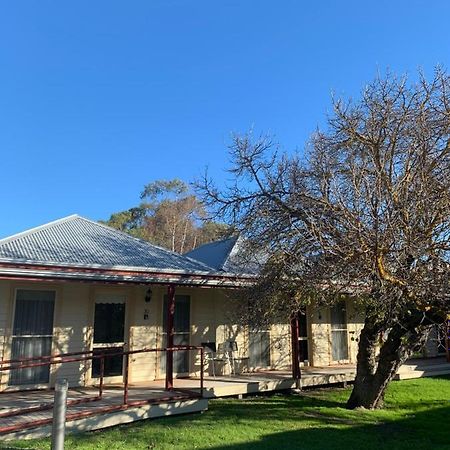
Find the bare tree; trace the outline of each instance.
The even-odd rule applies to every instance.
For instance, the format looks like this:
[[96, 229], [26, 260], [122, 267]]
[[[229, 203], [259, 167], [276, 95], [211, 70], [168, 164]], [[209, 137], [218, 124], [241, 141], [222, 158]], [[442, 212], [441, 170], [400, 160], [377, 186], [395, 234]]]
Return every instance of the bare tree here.
[[262, 315], [272, 311], [291, 313], [310, 301], [332, 303], [343, 295], [352, 295], [365, 309], [365, 323], [359, 339], [356, 380], [347, 407], [377, 408], [382, 405], [386, 387], [406, 358], [421, 345], [432, 322], [441, 320], [449, 308], [450, 193], [450, 79], [443, 71], [437, 70], [432, 81], [428, 82], [422, 75], [416, 84], [390, 75], [377, 79], [365, 88], [358, 102], [335, 100], [327, 131], [315, 132], [305, 156], [280, 153], [273, 142], [265, 137], [235, 136], [231, 146], [233, 184], [221, 191], [205, 176], [199, 187], [209, 207], [214, 208], [217, 216], [228, 220], [246, 236], [252, 251], [265, 251], [270, 256], [258, 282], [258, 289], [249, 290], [246, 294], [253, 312]]

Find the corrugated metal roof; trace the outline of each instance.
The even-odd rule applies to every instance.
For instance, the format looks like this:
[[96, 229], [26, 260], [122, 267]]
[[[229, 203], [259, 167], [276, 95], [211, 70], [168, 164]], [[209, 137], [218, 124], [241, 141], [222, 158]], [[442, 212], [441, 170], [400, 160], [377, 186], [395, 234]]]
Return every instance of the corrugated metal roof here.
[[186, 256], [202, 262], [213, 268], [227, 273], [244, 274], [254, 275], [258, 273], [263, 262], [254, 255], [247, 254], [248, 252], [244, 251], [242, 237], [234, 236], [229, 238], [205, 244], [185, 254]]
[[164, 270], [178, 270], [190, 273], [215, 271], [206, 264], [156, 246], [109, 227], [76, 215], [67, 217], [4, 239], [0, 240], [0, 260], [14, 260], [27, 262], [53, 264], [72, 264], [77, 265], [114, 267], [118, 266]]
[[215, 269], [224, 271], [227, 260], [237, 241], [237, 236], [222, 240], [211, 242], [203, 245], [185, 254], [187, 256], [202, 262]]

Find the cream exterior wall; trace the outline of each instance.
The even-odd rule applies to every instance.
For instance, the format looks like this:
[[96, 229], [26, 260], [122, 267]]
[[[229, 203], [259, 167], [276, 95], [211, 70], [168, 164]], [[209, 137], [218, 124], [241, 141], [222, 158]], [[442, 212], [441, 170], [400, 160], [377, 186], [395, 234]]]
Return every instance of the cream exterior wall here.
[[288, 370], [291, 368], [292, 357], [291, 348], [291, 329], [289, 324], [278, 323], [271, 326], [270, 331], [270, 353], [271, 369]]
[[[88, 285], [82, 284], [65, 284], [52, 287], [57, 289], [57, 293], [55, 306], [54, 329], [52, 350], [53, 354], [68, 353], [90, 350], [91, 326], [93, 310], [91, 303], [91, 289]], [[82, 362], [74, 362], [52, 366], [51, 371], [51, 376], [52, 384], [59, 378], [66, 378], [71, 386], [83, 385], [88, 381], [90, 364]]]
[[[309, 342], [311, 359], [310, 362], [313, 366], [327, 366], [340, 363], [337, 361], [333, 361], [331, 348], [332, 344], [332, 340], [330, 312], [330, 308], [310, 306], [307, 310], [307, 314], [309, 322], [310, 334]], [[346, 303], [348, 350], [349, 359], [344, 362], [355, 364], [357, 355], [359, 335], [364, 323], [364, 316], [353, 300], [347, 299]]]
[[10, 306], [11, 301], [10, 296], [10, 283], [5, 281], [0, 283], [0, 359], [3, 359], [6, 345], [5, 338], [9, 333], [10, 323]]
[[309, 342], [310, 364], [316, 366], [326, 366], [330, 364], [331, 360], [331, 328], [329, 322], [329, 312], [328, 308], [320, 308], [309, 306], [306, 313], [309, 324], [309, 329], [310, 333], [309, 338]]
[[357, 358], [359, 337], [362, 329], [364, 325], [364, 313], [361, 308], [355, 302], [351, 300], [347, 300], [346, 304], [347, 306], [347, 320], [348, 332], [349, 354], [349, 362], [356, 365]]
[[[130, 350], [163, 347], [163, 300], [168, 288], [164, 286], [151, 286], [152, 298], [150, 303], [145, 302], [147, 286], [128, 286], [100, 285], [77, 283], [56, 283], [52, 284], [30, 283], [20, 283], [0, 281], [0, 356], [8, 360], [13, 316], [14, 295], [16, 288], [33, 289], [54, 289], [56, 294], [53, 353], [62, 353], [92, 350], [93, 326], [95, 298], [99, 295], [123, 295], [126, 299], [126, 328], [125, 342]], [[248, 367], [248, 330], [231, 322], [230, 311], [232, 304], [233, 290], [176, 287], [176, 295], [189, 295], [191, 299], [190, 314], [191, 321], [190, 332], [190, 345], [198, 346], [203, 342], [216, 342], [217, 347], [227, 340], [235, 340], [238, 346], [237, 363], [241, 370], [253, 369]], [[320, 309], [309, 307], [307, 311], [309, 326], [309, 344], [310, 364], [317, 366], [325, 366], [331, 364], [331, 328], [329, 322], [329, 310], [325, 307]], [[278, 323], [270, 327], [271, 350], [270, 368], [289, 370], [291, 365], [291, 337], [289, 324]], [[136, 354], [130, 357], [130, 382], [140, 382], [163, 378], [164, 374], [161, 369], [161, 356], [155, 353]], [[71, 363], [52, 367], [51, 376], [52, 383], [59, 377], [67, 377], [71, 385], [87, 385], [97, 382], [90, 375], [90, 363]], [[349, 339], [349, 362], [355, 362], [357, 349], [357, 337], [362, 326], [361, 316], [349, 300], [347, 308]], [[193, 350], [190, 354], [190, 374], [199, 376], [200, 372], [200, 353]], [[229, 368], [223, 363], [216, 363], [216, 373], [229, 372]]]

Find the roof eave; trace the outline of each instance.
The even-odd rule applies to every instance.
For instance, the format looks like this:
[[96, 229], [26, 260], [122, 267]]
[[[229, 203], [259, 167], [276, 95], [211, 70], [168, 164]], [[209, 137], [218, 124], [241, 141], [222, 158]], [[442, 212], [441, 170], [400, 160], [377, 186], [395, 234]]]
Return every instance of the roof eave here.
[[70, 268], [110, 270], [118, 270], [122, 271], [125, 270], [139, 272], [175, 273], [180, 274], [190, 274], [201, 275], [218, 274], [222, 275], [224, 273], [219, 271], [197, 270], [188, 271], [180, 269], [163, 269], [154, 267], [132, 266], [111, 265], [93, 264], [85, 264], [52, 262], [35, 260], [11, 258], [0, 258], [0, 267], [4, 264], [22, 265], [39, 266], [43, 266], [51, 268], [56, 268], [65, 267]]
[[124, 267], [126, 268], [116, 267], [112, 268], [100, 267], [79, 267], [59, 265], [60, 266], [11, 262], [0, 261], [0, 279], [45, 280], [81, 281], [144, 284], [173, 284], [197, 286], [219, 287], [240, 287], [254, 283], [254, 277], [227, 273], [217, 273], [151, 270], [151, 269]]

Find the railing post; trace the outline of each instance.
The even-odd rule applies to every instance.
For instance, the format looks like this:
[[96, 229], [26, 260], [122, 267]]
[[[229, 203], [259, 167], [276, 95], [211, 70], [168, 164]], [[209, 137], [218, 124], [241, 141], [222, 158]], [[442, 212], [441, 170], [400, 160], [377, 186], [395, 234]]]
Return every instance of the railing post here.
[[200, 387], [201, 397], [203, 397], [204, 385], [204, 349], [202, 346], [200, 350], [201, 361], [201, 365], [200, 382]]
[[298, 312], [291, 316], [291, 336], [292, 358], [292, 375], [296, 383], [296, 388], [301, 388], [301, 372], [300, 365], [299, 342], [299, 327]]
[[128, 398], [129, 380], [129, 355], [127, 352], [125, 355], [124, 380], [124, 392], [123, 403], [125, 406], [128, 402]]
[[[167, 342], [166, 349], [173, 349], [174, 343], [174, 325], [175, 303], [175, 287], [171, 285], [168, 288], [167, 314], [167, 331]], [[173, 350], [166, 350], [166, 380], [165, 387], [167, 391], [173, 389]]]
[[104, 378], [105, 359], [104, 353], [100, 359], [100, 375], [99, 394], [99, 399], [102, 399], [103, 394]]
[[56, 380], [55, 386], [55, 390], [53, 412], [52, 437], [51, 444], [51, 450], [64, 450], [65, 427], [67, 401], [68, 381], [66, 379]]

